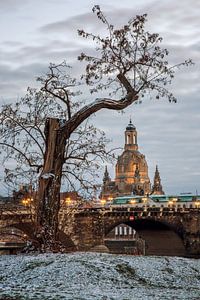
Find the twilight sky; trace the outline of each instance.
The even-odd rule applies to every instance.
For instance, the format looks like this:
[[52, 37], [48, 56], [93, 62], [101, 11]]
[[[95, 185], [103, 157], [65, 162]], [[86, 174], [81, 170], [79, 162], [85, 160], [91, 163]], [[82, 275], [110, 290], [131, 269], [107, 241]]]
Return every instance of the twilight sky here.
[[[101, 0], [97, 2], [85, 0], [0, 0], [0, 14], [1, 18], [0, 37], [0, 104], [10, 102], [24, 95], [27, 86], [36, 86], [35, 78], [44, 73], [47, 69], [49, 62], [60, 62], [65, 59], [67, 63], [73, 66], [74, 74], [79, 74], [80, 64], [76, 58], [80, 52], [89, 50], [91, 45], [77, 36], [77, 29], [84, 29], [89, 32], [102, 32], [102, 26], [91, 12], [93, 5], [99, 4], [112, 24], [121, 25], [137, 14], [148, 13], [147, 29], [152, 32], [157, 32], [164, 38], [163, 45], [170, 50], [170, 62], [174, 64], [190, 58], [195, 62], [195, 66], [179, 69], [173, 84], [170, 88], [178, 99], [178, 104], [170, 104], [165, 100], [158, 100], [146, 98], [142, 104], [133, 106], [125, 110], [125, 114], [104, 110], [96, 114], [93, 120], [97, 126], [105, 131], [108, 138], [112, 139], [111, 147], [124, 146], [124, 130], [131, 116], [138, 131], [138, 137], [139, 149], [146, 157], [149, 167], [149, 174], [152, 182], [156, 164], [158, 164], [164, 190], [168, 193], [191, 192], [200, 192], [200, 105], [199, 97], [200, 93], [199, 79], [200, 75], [200, 0], [125, 0], [121, 1], [115, 0]], [[112, 177], [114, 177], [114, 168], [111, 164], [108, 168]]]

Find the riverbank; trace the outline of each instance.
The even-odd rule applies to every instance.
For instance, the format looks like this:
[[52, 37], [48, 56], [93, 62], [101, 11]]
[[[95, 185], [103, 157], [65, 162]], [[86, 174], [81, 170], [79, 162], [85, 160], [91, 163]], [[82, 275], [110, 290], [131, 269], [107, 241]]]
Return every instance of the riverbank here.
[[57, 254], [8, 256], [4, 255], [0, 256], [0, 299], [5, 299], [9, 297], [14, 300], [59, 300], [63, 299], [80, 300], [134, 300], [140, 299], [145, 300], [170, 299], [200, 299], [200, 260], [191, 259], [176, 257], [157, 257], [129, 256], [93, 253], [73, 253], [71, 254]]

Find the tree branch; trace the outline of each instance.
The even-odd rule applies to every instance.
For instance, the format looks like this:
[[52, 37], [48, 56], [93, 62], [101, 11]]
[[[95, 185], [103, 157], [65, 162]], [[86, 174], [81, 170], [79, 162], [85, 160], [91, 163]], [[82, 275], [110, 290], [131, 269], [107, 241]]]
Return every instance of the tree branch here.
[[14, 146], [9, 144], [0, 142], [0, 145], [5, 146], [11, 148], [15, 151], [17, 152], [22, 156], [23, 156], [28, 163], [30, 167], [35, 167], [39, 168], [43, 166], [42, 165], [34, 164], [32, 164], [29, 158], [20, 150]]
[[108, 109], [117, 110], [121, 110], [127, 107], [137, 100], [138, 98], [137, 91], [133, 90], [130, 84], [126, 78], [122, 73], [120, 76], [120, 80], [123, 84], [127, 91], [127, 96], [119, 100], [107, 99], [109, 98], [98, 99], [92, 103], [84, 107], [79, 111], [73, 115], [71, 119], [65, 123], [66, 124], [62, 127], [62, 131], [64, 134], [66, 139], [68, 139], [73, 131], [86, 119], [93, 114], [98, 111], [104, 108]]

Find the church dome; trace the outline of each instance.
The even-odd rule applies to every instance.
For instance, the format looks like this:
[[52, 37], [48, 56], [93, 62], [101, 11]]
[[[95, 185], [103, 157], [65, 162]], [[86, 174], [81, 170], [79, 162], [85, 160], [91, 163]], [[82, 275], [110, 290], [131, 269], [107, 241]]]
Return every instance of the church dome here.
[[102, 192], [101, 196], [108, 199], [112, 194], [112, 197], [130, 195], [134, 194], [137, 195], [148, 195], [151, 191], [151, 187], [150, 180], [148, 174], [148, 166], [144, 155], [138, 151], [137, 136], [137, 131], [131, 120], [126, 128], [125, 135], [125, 141], [124, 150], [118, 158], [115, 168], [115, 180], [113, 181], [109, 180], [103, 181], [103, 185]]
[[[140, 171], [147, 173], [147, 163], [145, 159], [145, 156], [138, 151], [136, 150], [125, 150], [118, 158], [116, 169], [118, 170], [117, 174], [118, 173], [116, 177], [121, 177], [122, 173], [126, 176], [134, 176], [135, 169], [138, 164]], [[129, 174], [129, 175], [127, 174], [128, 172]]]
[[[143, 191], [143, 195], [144, 194], [150, 193], [150, 180], [148, 176], [148, 166], [144, 155], [137, 150], [125, 150], [118, 158], [116, 166], [116, 174], [115, 181], [118, 186], [119, 190], [123, 193], [126, 191], [130, 193], [133, 189], [133, 188], [136, 184], [140, 186]], [[136, 173], [138, 173], [139, 177], [138, 175], [136, 179]]]

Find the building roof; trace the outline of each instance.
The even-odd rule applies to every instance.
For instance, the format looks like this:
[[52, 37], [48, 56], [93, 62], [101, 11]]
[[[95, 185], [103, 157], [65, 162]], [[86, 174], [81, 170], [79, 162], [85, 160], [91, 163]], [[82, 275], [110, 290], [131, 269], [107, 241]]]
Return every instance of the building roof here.
[[126, 126], [126, 130], [135, 130], [136, 128], [133, 124], [131, 118], [130, 121], [127, 127]]

